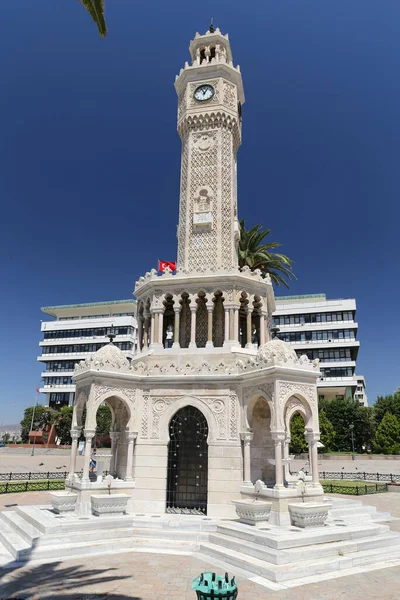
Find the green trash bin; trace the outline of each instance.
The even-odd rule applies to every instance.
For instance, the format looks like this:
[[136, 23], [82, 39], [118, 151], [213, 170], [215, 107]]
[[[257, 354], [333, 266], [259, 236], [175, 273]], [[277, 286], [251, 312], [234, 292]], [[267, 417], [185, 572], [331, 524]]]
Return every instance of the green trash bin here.
[[225, 573], [225, 576], [217, 576], [215, 573], [208, 572], [203, 573], [192, 582], [192, 589], [196, 591], [197, 596], [197, 600], [236, 600], [238, 593], [237, 585], [235, 581], [235, 577], [229, 578], [228, 573]]

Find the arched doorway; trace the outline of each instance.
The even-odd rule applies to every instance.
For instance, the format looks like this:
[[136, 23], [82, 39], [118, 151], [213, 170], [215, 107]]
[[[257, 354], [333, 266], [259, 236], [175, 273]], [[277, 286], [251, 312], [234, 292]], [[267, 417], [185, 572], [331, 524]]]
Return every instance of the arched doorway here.
[[171, 419], [169, 427], [168, 463], [167, 486], [167, 512], [199, 514], [207, 514], [208, 454], [208, 447], [207, 443], [208, 427], [206, 419], [200, 410], [192, 406], [186, 406], [178, 411]]
[[254, 435], [251, 445], [251, 479], [253, 483], [260, 479], [269, 485], [274, 485], [275, 481], [275, 473], [274, 466], [267, 460], [274, 457], [274, 445], [271, 434], [271, 413], [267, 401], [260, 396], [254, 405], [251, 418], [252, 431]]

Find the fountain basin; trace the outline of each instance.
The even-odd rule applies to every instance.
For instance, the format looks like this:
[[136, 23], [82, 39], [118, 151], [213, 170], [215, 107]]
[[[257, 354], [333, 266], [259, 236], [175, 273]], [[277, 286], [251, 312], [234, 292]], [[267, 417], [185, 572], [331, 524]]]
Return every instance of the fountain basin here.
[[310, 503], [304, 502], [306, 503], [290, 503], [288, 507], [291, 518], [292, 525], [302, 528], [315, 527], [323, 527], [328, 516], [328, 513], [332, 506], [333, 505], [328, 503], [318, 504]]
[[235, 505], [237, 515], [238, 515], [240, 522], [257, 527], [265, 524], [268, 520], [272, 504], [273, 503], [262, 500], [244, 499], [242, 500], [235, 500], [231, 502]]
[[50, 492], [51, 502], [54, 512], [59, 513], [71, 511], [74, 511], [78, 496], [78, 494], [65, 491], [60, 491], [56, 492]]

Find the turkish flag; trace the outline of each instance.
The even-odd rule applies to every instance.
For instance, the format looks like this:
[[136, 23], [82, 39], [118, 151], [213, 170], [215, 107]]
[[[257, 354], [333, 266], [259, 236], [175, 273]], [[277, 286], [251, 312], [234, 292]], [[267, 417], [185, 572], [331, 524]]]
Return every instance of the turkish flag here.
[[172, 271], [176, 271], [176, 262], [172, 262], [159, 260], [158, 263], [158, 271], [161, 272], [163, 272], [168, 266]]

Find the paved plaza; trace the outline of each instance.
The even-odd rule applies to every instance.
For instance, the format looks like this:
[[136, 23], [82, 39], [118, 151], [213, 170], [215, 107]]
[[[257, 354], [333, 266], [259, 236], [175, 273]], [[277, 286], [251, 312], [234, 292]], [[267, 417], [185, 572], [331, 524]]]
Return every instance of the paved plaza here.
[[[195, 600], [195, 595], [190, 586], [192, 580], [202, 571], [214, 570], [223, 573], [223, 565], [205, 562], [194, 556], [185, 555], [157, 554], [137, 551], [117, 554], [81, 557], [60, 562], [45, 562], [33, 561], [23, 566], [1, 570], [0, 598], [31, 598], [37, 600], [44, 598], [71, 600], [125, 600]], [[239, 600], [270, 599], [289, 600], [334, 600], [342, 598], [348, 600], [367, 600], [371, 599], [392, 600], [399, 598], [400, 574], [399, 564], [362, 573], [353, 568], [347, 576], [338, 577], [332, 572], [331, 579], [319, 581], [317, 576], [311, 584], [304, 580], [304, 585], [293, 587], [278, 584], [268, 583], [255, 577], [246, 579], [237, 568], [230, 571], [235, 574], [239, 584]], [[390, 524], [391, 530], [400, 531], [400, 504], [397, 494], [386, 493], [363, 497], [362, 502], [376, 506], [379, 511], [390, 511], [395, 519]], [[0, 495], [0, 511], [17, 504], [39, 504], [48, 502], [48, 492], [31, 492], [22, 494]]]

